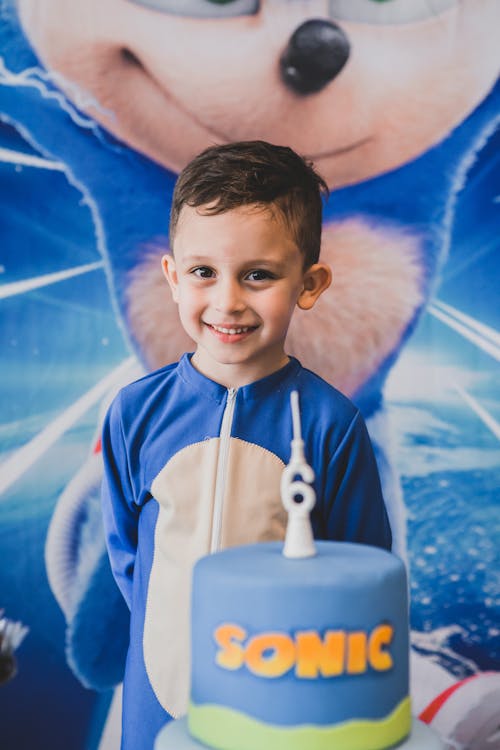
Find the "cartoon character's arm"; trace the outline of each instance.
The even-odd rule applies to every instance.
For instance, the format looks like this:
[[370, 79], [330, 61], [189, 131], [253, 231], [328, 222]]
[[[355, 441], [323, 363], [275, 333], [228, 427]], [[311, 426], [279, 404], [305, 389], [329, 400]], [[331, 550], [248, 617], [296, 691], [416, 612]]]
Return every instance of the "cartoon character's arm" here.
[[103, 469], [100, 447], [96, 445], [89, 456], [69, 483], [59, 499], [50, 523], [45, 548], [46, 569], [51, 589], [66, 618], [66, 651], [68, 663], [75, 675], [84, 686], [98, 690], [107, 690], [122, 681], [129, 636], [129, 611], [113, 579], [105, 543], [100, 502], [100, 491]]

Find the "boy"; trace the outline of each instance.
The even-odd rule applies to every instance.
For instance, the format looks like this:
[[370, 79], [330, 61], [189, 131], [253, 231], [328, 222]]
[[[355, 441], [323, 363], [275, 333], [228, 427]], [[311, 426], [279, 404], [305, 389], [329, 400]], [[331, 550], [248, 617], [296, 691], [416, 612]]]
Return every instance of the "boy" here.
[[162, 259], [164, 273], [178, 307], [182, 325], [195, 343], [194, 353], [126, 387], [116, 398], [107, 417], [103, 435], [105, 469], [103, 512], [113, 574], [131, 610], [130, 645], [124, 684], [122, 749], [151, 750], [155, 735], [168, 718], [186, 713], [189, 681], [189, 595], [192, 564], [201, 556], [226, 546], [283, 538], [286, 522], [279, 491], [281, 472], [289, 458], [292, 429], [290, 391], [299, 390], [306, 459], [314, 469], [317, 500], [311, 519], [316, 537], [370, 543], [390, 549], [391, 537], [371, 445], [361, 415], [345, 397], [284, 352], [285, 339], [294, 307], [308, 311], [331, 282], [330, 268], [319, 261], [323, 181], [293, 150], [256, 141], [209, 148], [193, 160], [180, 174], [174, 193], [170, 226], [171, 253]]

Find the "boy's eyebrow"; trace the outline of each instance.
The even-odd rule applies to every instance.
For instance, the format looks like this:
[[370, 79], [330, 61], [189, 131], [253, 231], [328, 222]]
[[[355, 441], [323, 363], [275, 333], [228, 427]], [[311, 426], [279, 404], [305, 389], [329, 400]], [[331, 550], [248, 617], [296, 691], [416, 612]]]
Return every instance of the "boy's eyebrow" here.
[[267, 258], [256, 258], [258, 259], [253, 259], [246, 265], [251, 266], [260, 266], [264, 265], [276, 267], [285, 267], [286, 263], [282, 261], [279, 261]]
[[197, 263], [202, 262], [206, 263], [211, 259], [206, 257], [208, 256], [189, 254], [191, 255], [183, 255], [182, 258], [182, 262], [186, 264]]

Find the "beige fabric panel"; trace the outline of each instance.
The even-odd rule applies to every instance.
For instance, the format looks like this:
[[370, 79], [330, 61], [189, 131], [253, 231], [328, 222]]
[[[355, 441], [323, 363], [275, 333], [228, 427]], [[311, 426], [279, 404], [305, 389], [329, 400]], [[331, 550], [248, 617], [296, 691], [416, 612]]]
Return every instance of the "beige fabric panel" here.
[[215, 438], [191, 445], [176, 454], [154, 480], [151, 490], [160, 507], [155, 532], [155, 550], [148, 588], [143, 638], [144, 658], [147, 674], [158, 701], [175, 718], [186, 712], [189, 687], [189, 616], [192, 566], [199, 557], [209, 552], [217, 462], [220, 439]]
[[280, 482], [284, 464], [276, 455], [257, 445], [231, 437], [229, 453], [228, 470], [225, 493], [220, 548], [273, 540], [284, 539], [286, 526], [287, 515], [282, 503], [280, 493]]
[[[143, 641], [144, 657], [147, 674], [158, 701], [175, 718], [186, 713], [189, 695], [190, 659], [189, 651], [191, 575], [195, 561], [210, 551], [213, 509], [220, 438], [213, 438], [186, 447], [172, 458], [154, 480], [151, 490], [160, 507], [155, 532], [155, 548], [147, 595]], [[222, 516], [221, 547], [285, 538], [286, 514], [281, 504], [279, 486], [284, 463], [275, 455], [259, 446], [231, 437]]]

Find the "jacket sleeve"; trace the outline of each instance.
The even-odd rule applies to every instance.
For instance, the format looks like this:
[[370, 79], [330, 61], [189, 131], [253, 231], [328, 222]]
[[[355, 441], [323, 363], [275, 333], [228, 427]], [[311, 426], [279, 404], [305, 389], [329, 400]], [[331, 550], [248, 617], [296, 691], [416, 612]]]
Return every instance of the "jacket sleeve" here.
[[325, 493], [325, 515], [324, 519], [326, 538], [333, 540], [338, 540], [369, 544], [391, 550], [392, 536], [381, 488], [380, 480], [373, 449], [367, 429], [361, 414], [357, 412], [349, 426], [341, 442], [330, 459], [327, 470]]
[[137, 536], [139, 508], [135, 501], [135, 495], [120, 410], [120, 397], [118, 396], [110, 407], [104, 422], [102, 438], [102, 451], [104, 463], [104, 473], [101, 497], [105, 535], [112, 571], [118, 586], [130, 610], [132, 598], [132, 583], [137, 544]]

